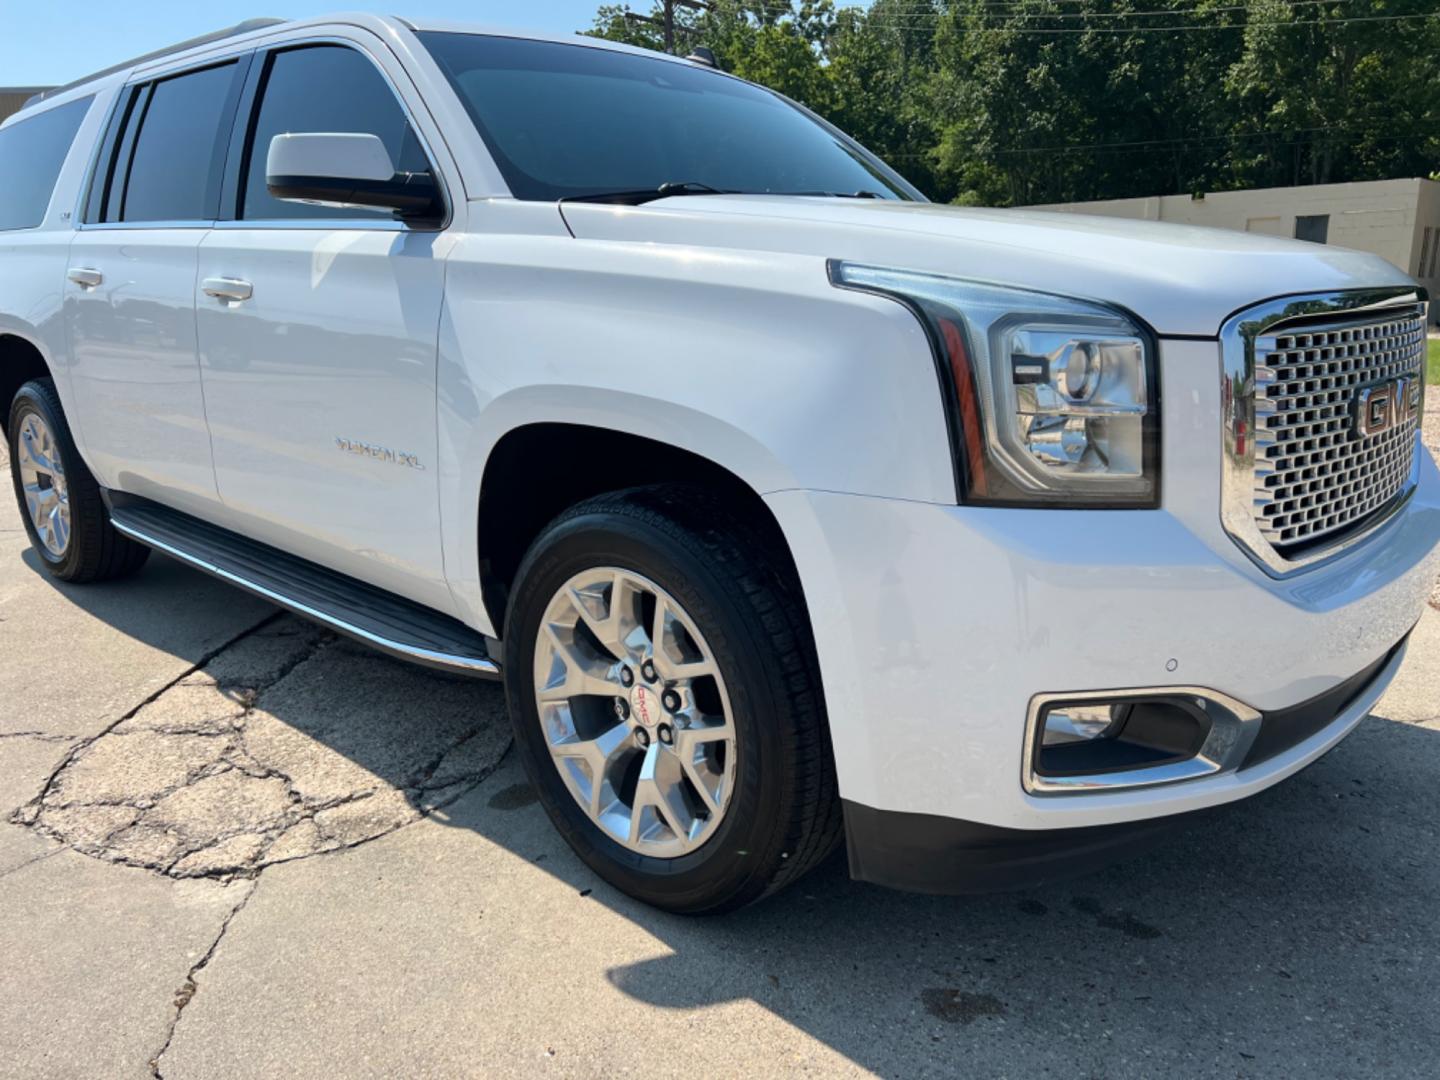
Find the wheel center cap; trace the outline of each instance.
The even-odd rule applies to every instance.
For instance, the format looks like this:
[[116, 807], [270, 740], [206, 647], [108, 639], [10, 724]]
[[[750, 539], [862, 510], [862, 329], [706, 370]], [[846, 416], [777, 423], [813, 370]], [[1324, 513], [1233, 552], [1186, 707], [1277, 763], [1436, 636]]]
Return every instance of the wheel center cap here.
[[654, 728], [661, 720], [659, 696], [652, 689], [644, 685], [638, 684], [631, 689], [629, 698], [631, 715], [636, 722], [648, 728]]

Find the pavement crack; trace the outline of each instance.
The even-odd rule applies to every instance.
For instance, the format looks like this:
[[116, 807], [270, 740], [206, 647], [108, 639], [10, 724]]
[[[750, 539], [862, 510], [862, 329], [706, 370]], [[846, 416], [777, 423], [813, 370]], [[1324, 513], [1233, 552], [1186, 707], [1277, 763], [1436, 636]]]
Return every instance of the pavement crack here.
[[34, 816], [25, 812], [33, 807], [36, 811], [54, 787], [57, 777], [83, 752], [122, 724], [132, 719], [143, 709], [157, 700], [167, 692], [203, 668], [232, 646], [280, 619], [283, 613], [277, 611], [253, 626], [207, 652], [191, 666], [174, 679], [160, 687], [95, 735], [80, 738], [53, 768], [38, 794], [11, 814], [10, 819], [14, 824], [29, 825], [34, 824]]
[[163, 1043], [149, 1060], [150, 1074], [156, 1080], [162, 1080], [161, 1063], [172, 1042], [179, 1023], [186, 1009], [199, 991], [198, 975], [210, 963], [234, 920], [250, 901], [258, 887], [258, 882], [242, 886], [244, 894], [225, 917], [215, 937], [205, 952], [189, 970], [184, 981], [176, 991], [172, 1004], [173, 1012], [167, 1027]]
[[11, 819], [84, 855], [178, 879], [253, 880], [266, 866], [354, 848], [423, 819], [473, 790], [489, 777], [509, 749], [509, 725], [502, 694], [492, 686], [431, 675], [377, 656], [290, 617], [276, 616], [241, 636], [149, 697], [97, 736], [70, 746], [35, 798], [13, 813]]
[[67, 846], [62, 846], [45, 851], [14, 866], [0, 872], [0, 880], [19, 871], [71, 849]]

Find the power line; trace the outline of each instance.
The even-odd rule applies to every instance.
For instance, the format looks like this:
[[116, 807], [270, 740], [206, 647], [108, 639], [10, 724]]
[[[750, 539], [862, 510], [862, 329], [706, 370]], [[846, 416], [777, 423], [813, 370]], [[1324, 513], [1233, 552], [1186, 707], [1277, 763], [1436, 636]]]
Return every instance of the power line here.
[[[1257, 28], [1298, 29], [1312, 29], [1327, 26], [1368, 23], [1389, 23], [1411, 21], [1426, 21], [1440, 18], [1440, 11], [1420, 14], [1353, 17], [1299, 21], [1249, 21], [1224, 24], [1148, 26], [1137, 27], [1024, 27], [1012, 30], [1004, 26], [977, 26], [961, 27], [971, 32], [988, 33], [1009, 33], [1020, 35], [1113, 34], [1137, 35], [1164, 32], [1210, 31], [1230, 31]], [[920, 23], [901, 24], [887, 19], [878, 24], [913, 29], [928, 29], [930, 24]], [[1009, 18], [1002, 16], [978, 16], [973, 18]]]
[[[1056, 154], [1105, 152], [1110, 153], [1148, 152], [1156, 153], [1183, 150], [1201, 145], [1252, 139], [1271, 139], [1277, 136], [1290, 137], [1307, 134], [1340, 133], [1358, 136], [1354, 141], [1367, 141], [1378, 142], [1428, 139], [1440, 137], [1440, 129], [1399, 133], [1379, 134], [1369, 129], [1358, 129], [1351, 127], [1319, 127], [1304, 129], [1200, 136], [1166, 140], [1151, 140], [1080, 145], [1074, 144], [1045, 147], [1026, 147], [991, 150], [994, 155]], [[1322, 140], [1312, 139], [1276, 144], [1283, 146], [1305, 145]]]
[[[1118, 34], [1201, 31], [1229, 31], [1272, 27], [1277, 29], [1314, 28], [1351, 24], [1426, 21], [1440, 18], [1440, 11], [1392, 15], [1348, 16], [1302, 20], [1249, 20], [1224, 23], [1155, 25], [1131, 27], [1045, 27], [998, 25], [973, 25], [979, 20], [1009, 24], [1019, 20], [1077, 20], [1176, 17], [1199, 17], [1216, 14], [1254, 11], [1251, 5], [1228, 4], [1209, 8], [1193, 7], [1125, 12], [1042, 12], [984, 13], [954, 9], [930, 9], [905, 13], [866, 11], [865, 18], [871, 26], [920, 30], [931, 29], [946, 19], [971, 32], [1008, 33], [1015, 35]], [[1359, 0], [1290, 0], [1285, 9], [1315, 6], [1338, 6]], [[777, 16], [794, 16], [798, 13], [792, 5], [751, 5], [751, 9], [759, 8]], [[637, 20], [649, 22], [658, 21], [647, 17], [634, 16]], [[1087, 0], [1055, 0], [1059, 2], [1091, 2]]]
[[[1209, 7], [1196, 7], [1117, 12], [1040, 12], [1026, 11], [1010, 13], [982, 14], [954, 13], [958, 22], [975, 18], [994, 19], [1039, 19], [1062, 20], [1091, 19], [1122, 19], [1165, 16], [1174, 17], [1205, 16], [1216, 14], [1253, 11], [1253, 6], [1244, 4]], [[1286, 6], [1293, 8], [1312, 6], [1335, 6], [1355, 0], [1293, 0]], [[890, 13], [878, 13], [870, 17], [872, 21], [880, 23], [891, 21]], [[1392, 18], [1425, 17], [1438, 13], [1422, 13]]]

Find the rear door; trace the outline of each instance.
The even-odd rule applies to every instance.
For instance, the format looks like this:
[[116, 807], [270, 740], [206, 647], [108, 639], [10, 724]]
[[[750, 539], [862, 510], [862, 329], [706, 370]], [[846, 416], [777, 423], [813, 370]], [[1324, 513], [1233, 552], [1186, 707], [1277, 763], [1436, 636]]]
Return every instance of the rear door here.
[[409, 228], [388, 213], [281, 202], [268, 194], [264, 171], [271, 139], [285, 133], [369, 133], [379, 136], [400, 170], [436, 169], [399, 91], [405, 76], [385, 50], [342, 38], [285, 44], [256, 57], [242, 111], [249, 119], [237, 133], [222, 219], [200, 246], [198, 282], [199, 347], [219, 491], [231, 519], [248, 534], [432, 607], [452, 607], [442, 567], [436, 461], [436, 361], [448, 233]]
[[97, 473], [119, 488], [200, 513], [213, 507], [217, 496], [196, 348], [195, 287], [199, 244], [216, 217], [231, 127], [249, 56], [130, 85], [121, 93], [80, 226], [70, 247], [64, 311], [73, 355], [72, 389], [88, 452]]

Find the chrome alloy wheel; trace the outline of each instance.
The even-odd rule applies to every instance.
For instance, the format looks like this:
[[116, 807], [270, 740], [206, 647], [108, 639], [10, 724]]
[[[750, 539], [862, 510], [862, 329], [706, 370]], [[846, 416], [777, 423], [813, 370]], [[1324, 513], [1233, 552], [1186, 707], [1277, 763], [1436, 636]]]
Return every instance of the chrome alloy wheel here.
[[22, 489], [30, 517], [38, 536], [48, 552], [55, 557], [63, 557], [69, 545], [71, 530], [68, 490], [58, 448], [48, 425], [40, 415], [32, 412], [24, 415], [17, 443], [17, 457]]
[[695, 850], [714, 834], [730, 802], [735, 771], [735, 730], [729, 701], [719, 668], [694, 622], [672, 596], [642, 575], [609, 566], [578, 573], [556, 592], [544, 614], [535, 651], [534, 674], [539, 717], [554, 764], [581, 809], [613, 839], [632, 851], [670, 859]]

